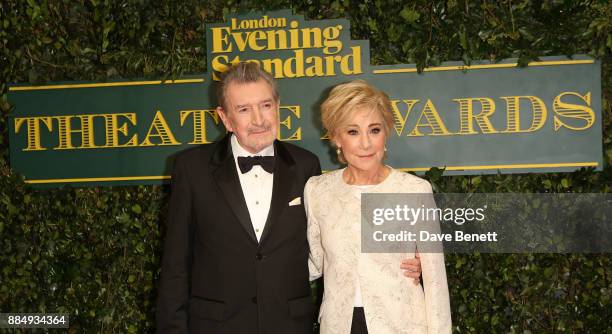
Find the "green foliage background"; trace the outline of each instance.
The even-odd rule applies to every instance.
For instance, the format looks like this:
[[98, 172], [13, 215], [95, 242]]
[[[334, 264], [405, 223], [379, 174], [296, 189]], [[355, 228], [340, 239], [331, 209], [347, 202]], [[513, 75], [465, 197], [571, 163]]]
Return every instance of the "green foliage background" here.
[[[220, 1], [72, 0], [7, 0], [0, 2], [0, 178], [0, 312], [65, 312], [71, 315], [71, 332], [150, 332], [154, 330], [154, 308], [168, 189], [156, 186], [39, 190], [30, 189], [8, 165], [7, 116], [11, 109], [6, 96], [8, 82], [93, 81], [140, 77], [171, 77], [206, 72], [205, 23], [222, 21], [225, 14], [248, 10], [270, 10], [288, 8], [311, 19], [347, 17], [351, 22], [353, 39], [370, 39], [373, 64], [415, 63], [421, 68], [452, 60], [500, 59], [517, 56], [522, 64], [546, 55], [590, 54], [602, 61], [604, 153], [607, 164], [603, 172], [584, 170], [569, 174], [537, 174], [455, 177], [442, 176], [441, 170], [432, 170], [427, 175], [439, 192], [610, 192], [612, 183], [612, 113], [610, 105], [612, 94], [612, 5], [607, 1], [532, 0], [474, 1], [312, 0]], [[447, 255], [447, 266], [455, 333], [612, 333], [612, 259], [611, 255], [482, 255]]]

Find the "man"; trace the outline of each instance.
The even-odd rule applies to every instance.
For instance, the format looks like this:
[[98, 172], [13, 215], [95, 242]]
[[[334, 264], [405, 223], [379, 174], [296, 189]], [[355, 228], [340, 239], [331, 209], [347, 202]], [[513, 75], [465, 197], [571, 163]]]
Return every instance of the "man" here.
[[[224, 73], [218, 88], [218, 113], [229, 134], [215, 144], [200, 146], [181, 153], [176, 158], [172, 176], [172, 188], [157, 311], [158, 333], [272, 333], [312, 333], [313, 307], [310, 291], [308, 265], [308, 246], [306, 234], [306, 217], [302, 201], [304, 185], [311, 176], [320, 174], [320, 163], [315, 155], [294, 145], [277, 141], [279, 98], [274, 78], [254, 63], [239, 63]], [[421, 268], [413, 263], [403, 267], [411, 267], [418, 277]]]

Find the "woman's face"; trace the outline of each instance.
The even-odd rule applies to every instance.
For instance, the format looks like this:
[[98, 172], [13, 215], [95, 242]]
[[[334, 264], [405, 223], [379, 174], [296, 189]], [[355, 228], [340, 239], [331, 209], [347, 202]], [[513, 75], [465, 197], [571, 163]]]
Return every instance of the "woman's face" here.
[[334, 137], [334, 141], [338, 147], [340, 147], [349, 166], [365, 171], [374, 171], [382, 165], [384, 154], [386, 135], [383, 124], [382, 116], [378, 112], [362, 109], [358, 109], [352, 113], [352, 118], [343, 126], [338, 129]]

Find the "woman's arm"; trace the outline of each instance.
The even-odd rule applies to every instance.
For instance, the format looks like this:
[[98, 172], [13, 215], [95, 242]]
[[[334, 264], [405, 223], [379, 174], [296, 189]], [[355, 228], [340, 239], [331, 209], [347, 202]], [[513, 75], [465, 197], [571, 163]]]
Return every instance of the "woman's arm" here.
[[[440, 241], [438, 245], [427, 245], [426, 251], [420, 255], [421, 261], [427, 319], [428, 329], [428, 333], [441, 333], [450, 334], [452, 331], [449, 294], [445, 267], [443, 249]], [[432, 192], [431, 186], [428, 182], [423, 195], [425, 202], [425, 207], [436, 207]], [[429, 231], [439, 233], [440, 227], [437, 218], [435, 221], [425, 222]]]
[[450, 334], [452, 330], [449, 295], [444, 260], [444, 255], [441, 253], [425, 253], [421, 255], [421, 262], [423, 270], [423, 286], [424, 290], [428, 329], [428, 333], [446, 333]]
[[321, 242], [320, 227], [318, 222], [313, 212], [313, 204], [312, 202], [314, 199], [311, 194], [313, 190], [313, 177], [307, 183], [304, 190], [304, 203], [307, 216], [308, 225], [307, 226], [307, 234], [310, 250], [308, 266], [309, 266], [310, 280], [312, 281], [321, 277], [323, 273], [323, 250]]

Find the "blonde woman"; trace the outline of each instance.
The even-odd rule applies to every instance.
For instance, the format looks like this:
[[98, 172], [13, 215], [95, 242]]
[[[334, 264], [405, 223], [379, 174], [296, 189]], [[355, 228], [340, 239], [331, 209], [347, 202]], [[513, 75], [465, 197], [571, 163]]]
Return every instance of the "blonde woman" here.
[[360, 252], [360, 193], [431, 193], [431, 186], [427, 181], [412, 175], [398, 171], [384, 164], [387, 137], [393, 125], [393, 117], [388, 96], [360, 79], [334, 87], [321, 107], [323, 125], [330, 135], [330, 142], [335, 145], [340, 162], [348, 164], [345, 168], [314, 177], [307, 182], [304, 193], [308, 222], [308, 239], [310, 247], [310, 272], [323, 276], [325, 289], [319, 317], [321, 334], [372, 333], [376, 334], [419, 333], [451, 333], [451, 320], [449, 298], [443, 253], [424, 253], [420, 255], [423, 281], [423, 285], [406, 284], [405, 279], [396, 264], [405, 258], [415, 254], [369, 254]]

